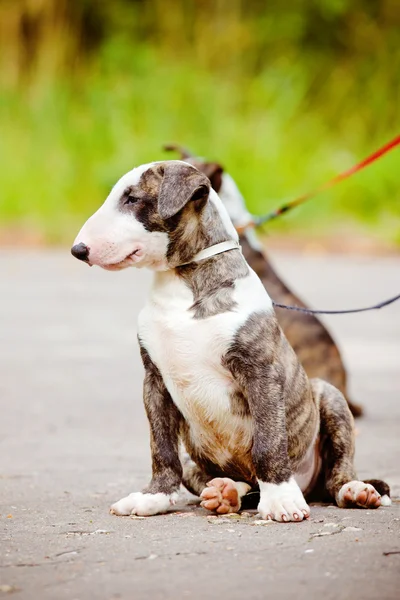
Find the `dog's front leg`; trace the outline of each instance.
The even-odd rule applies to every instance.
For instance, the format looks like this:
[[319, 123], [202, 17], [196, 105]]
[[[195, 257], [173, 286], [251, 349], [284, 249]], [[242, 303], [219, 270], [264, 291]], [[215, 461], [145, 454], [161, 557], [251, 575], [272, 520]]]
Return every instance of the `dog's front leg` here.
[[297, 483], [291, 471], [288, 455], [285, 409], [282, 397], [282, 389], [275, 375], [273, 366], [267, 368], [268, 377], [254, 380], [248, 382], [248, 399], [254, 423], [254, 438], [252, 452], [252, 456], [260, 491], [260, 499], [258, 510], [262, 518], [285, 522], [290, 521], [300, 521], [308, 517], [310, 513], [309, 508]]
[[265, 341], [258, 339], [257, 332], [248, 335], [246, 330], [238, 335], [235, 343], [227, 354], [225, 364], [230, 370], [246, 397], [253, 423], [252, 461], [260, 490], [260, 501], [258, 507], [261, 518], [284, 522], [291, 521], [301, 521], [309, 516], [310, 511], [301, 491], [293, 476], [288, 455], [288, 444], [283, 387], [283, 380], [281, 368], [265, 350]]
[[150, 426], [150, 434], [152, 461], [152, 478], [150, 484], [140, 492], [133, 493], [112, 505], [111, 512], [118, 515], [134, 515], [148, 516], [166, 512], [176, 503], [179, 488], [182, 478], [182, 467], [178, 451], [181, 414], [173, 402], [166, 388], [159, 370], [153, 362], [146, 350], [142, 346], [141, 353], [145, 369], [144, 392], [144, 403]]

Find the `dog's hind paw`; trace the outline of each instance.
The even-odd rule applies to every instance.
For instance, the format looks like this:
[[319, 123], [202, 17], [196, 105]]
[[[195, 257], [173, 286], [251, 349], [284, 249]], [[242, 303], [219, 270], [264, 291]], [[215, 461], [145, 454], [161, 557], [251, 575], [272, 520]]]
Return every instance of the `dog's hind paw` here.
[[215, 478], [210, 481], [204, 489], [201, 495], [202, 500], [201, 505], [202, 507], [216, 512], [220, 514], [234, 513], [239, 511], [241, 503], [241, 498], [250, 488], [250, 486], [241, 482], [236, 482], [229, 478]]
[[178, 498], [178, 494], [176, 493], [171, 494], [159, 493], [153, 494], [149, 493], [135, 492], [113, 504], [110, 509], [110, 513], [119, 516], [137, 515], [140, 516], [150, 516], [167, 512], [176, 502]]
[[343, 485], [337, 495], [337, 503], [340, 508], [366, 508], [373, 509], [378, 508], [381, 504], [381, 496], [372, 485], [361, 481], [354, 480]]

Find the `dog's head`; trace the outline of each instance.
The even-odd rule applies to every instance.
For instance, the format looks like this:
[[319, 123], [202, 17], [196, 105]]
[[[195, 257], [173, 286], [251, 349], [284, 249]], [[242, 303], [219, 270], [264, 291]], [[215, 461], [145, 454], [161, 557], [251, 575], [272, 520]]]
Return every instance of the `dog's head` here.
[[166, 270], [188, 261], [199, 251], [213, 244], [229, 239], [237, 239], [237, 235], [222, 203], [212, 188], [209, 179], [192, 165], [181, 161], [165, 161], [140, 166], [127, 173], [118, 181], [101, 207], [84, 225], [76, 238], [71, 251], [74, 256], [92, 265], [97, 265], [110, 270], [119, 270], [130, 266], [147, 267], [157, 270]]

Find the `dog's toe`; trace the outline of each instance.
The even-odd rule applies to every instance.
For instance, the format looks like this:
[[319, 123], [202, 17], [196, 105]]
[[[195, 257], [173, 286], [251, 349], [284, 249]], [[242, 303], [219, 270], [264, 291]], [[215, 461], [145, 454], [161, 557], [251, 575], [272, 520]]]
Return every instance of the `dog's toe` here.
[[131, 514], [134, 502], [131, 497], [135, 494], [131, 494], [114, 503], [110, 508], [110, 513], [119, 516], [127, 516]]

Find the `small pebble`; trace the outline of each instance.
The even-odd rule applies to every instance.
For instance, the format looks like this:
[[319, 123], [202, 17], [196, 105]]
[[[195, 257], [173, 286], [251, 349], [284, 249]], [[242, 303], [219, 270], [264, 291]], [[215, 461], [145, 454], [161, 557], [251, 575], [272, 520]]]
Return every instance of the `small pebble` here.
[[5, 593], [11, 593], [18, 590], [13, 586], [5, 584], [2, 585], [0, 585], [0, 592]]
[[108, 534], [112, 532], [106, 530], [100, 529], [98, 529], [93, 532], [95, 534]]
[[228, 523], [230, 524], [230, 520], [228, 519], [216, 517], [216, 518], [209, 517], [208, 519], [207, 519], [210, 524], [217, 525], [222, 525]]

